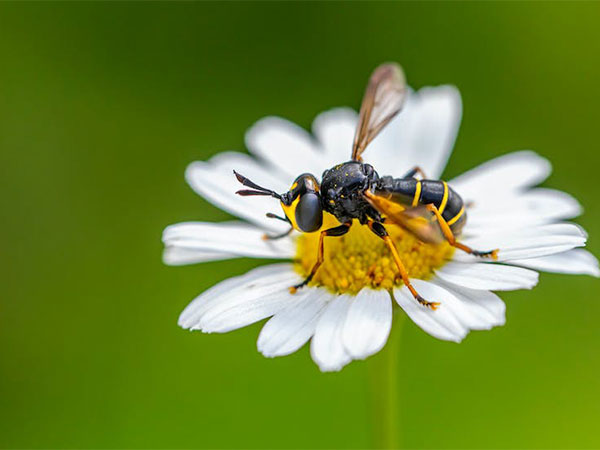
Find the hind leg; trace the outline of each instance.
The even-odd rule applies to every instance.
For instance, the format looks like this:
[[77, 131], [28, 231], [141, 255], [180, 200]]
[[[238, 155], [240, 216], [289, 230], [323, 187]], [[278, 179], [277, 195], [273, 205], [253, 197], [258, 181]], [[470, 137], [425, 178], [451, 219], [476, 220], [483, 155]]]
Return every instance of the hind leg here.
[[431, 204], [425, 206], [432, 212], [433, 212], [437, 219], [443, 234], [449, 244], [469, 254], [472, 254], [479, 257], [486, 257], [497, 261], [499, 249], [496, 249], [488, 251], [481, 251], [475, 250], [461, 243], [457, 242], [455, 237], [450, 227], [446, 221], [442, 216], [436, 206]]
[[413, 168], [405, 174], [402, 178], [415, 178], [415, 174], [419, 174], [422, 180], [427, 178], [424, 172], [419, 166], [416, 166]]

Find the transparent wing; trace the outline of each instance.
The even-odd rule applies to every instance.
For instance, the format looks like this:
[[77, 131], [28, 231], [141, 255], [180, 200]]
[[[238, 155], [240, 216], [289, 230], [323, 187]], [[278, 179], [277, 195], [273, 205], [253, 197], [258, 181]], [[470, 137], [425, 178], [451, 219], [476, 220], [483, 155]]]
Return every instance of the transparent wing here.
[[352, 160], [359, 161], [366, 147], [402, 108], [406, 97], [406, 84], [404, 74], [400, 66], [395, 63], [387, 63], [376, 68], [370, 78], [361, 106], [358, 123], [354, 139], [352, 154]]
[[426, 207], [422, 205], [415, 207], [407, 207], [393, 200], [393, 196], [386, 196], [375, 194], [370, 191], [366, 191], [364, 195], [368, 202], [383, 216], [389, 221], [401, 227], [409, 232], [425, 243], [430, 243], [437, 244], [443, 241], [444, 237], [438, 224], [431, 212]]

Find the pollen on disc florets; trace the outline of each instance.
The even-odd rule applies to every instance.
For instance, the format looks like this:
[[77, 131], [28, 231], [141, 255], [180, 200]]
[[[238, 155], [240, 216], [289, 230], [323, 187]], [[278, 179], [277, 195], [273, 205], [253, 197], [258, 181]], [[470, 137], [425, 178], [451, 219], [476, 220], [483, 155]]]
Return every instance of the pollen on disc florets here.
[[[385, 243], [368, 228], [355, 221], [348, 233], [340, 237], [325, 237], [324, 261], [309, 285], [322, 286], [335, 293], [348, 293], [355, 294], [365, 287], [376, 289], [389, 289], [402, 284], [396, 265]], [[427, 279], [431, 277], [434, 269], [442, 266], [452, 255], [455, 249], [446, 242], [438, 244], [426, 244], [396, 225], [386, 225], [386, 229], [397, 248], [401, 259], [411, 278]], [[319, 232], [300, 234], [296, 240], [297, 249], [295, 269], [303, 276], [307, 276], [317, 259], [319, 238]]]

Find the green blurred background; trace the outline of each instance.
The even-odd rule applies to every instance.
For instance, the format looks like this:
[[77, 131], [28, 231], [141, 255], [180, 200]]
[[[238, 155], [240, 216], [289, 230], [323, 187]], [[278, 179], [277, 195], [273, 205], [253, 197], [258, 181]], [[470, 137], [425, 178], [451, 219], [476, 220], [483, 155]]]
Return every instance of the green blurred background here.
[[[229, 149], [243, 150], [243, 131], [263, 115], [279, 114], [307, 127], [316, 113], [337, 105], [358, 106], [369, 71], [384, 60], [401, 61], [414, 88], [451, 82], [461, 89], [464, 105], [463, 124], [446, 174], [447, 178], [490, 158], [523, 147], [535, 149], [553, 161], [555, 171], [546, 185], [570, 191], [587, 209], [580, 222], [590, 233], [590, 251], [600, 254], [598, 107], [600, 103], [600, 3], [421, 3], [1, 3], [0, 8], [0, 197], [2, 248], [0, 260], [0, 446], [33, 448], [198, 447], [370, 447], [373, 414], [369, 400], [369, 362], [355, 362], [337, 374], [320, 374], [305, 348], [292, 356], [270, 360], [255, 351], [259, 324], [223, 336], [183, 332], [175, 323], [181, 310], [193, 297], [217, 281], [262, 263], [247, 259], [176, 268], [162, 265], [160, 234], [165, 225], [186, 220], [223, 220], [229, 217], [194, 194], [183, 181], [186, 164]], [[502, 294], [508, 305], [506, 326], [487, 332], [474, 332], [460, 345], [435, 340], [409, 322], [403, 329], [402, 371], [398, 380], [402, 415], [401, 441], [407, 448], [600, 447], [599, 281], [591, 278], [545, 274], [535, 291]]]

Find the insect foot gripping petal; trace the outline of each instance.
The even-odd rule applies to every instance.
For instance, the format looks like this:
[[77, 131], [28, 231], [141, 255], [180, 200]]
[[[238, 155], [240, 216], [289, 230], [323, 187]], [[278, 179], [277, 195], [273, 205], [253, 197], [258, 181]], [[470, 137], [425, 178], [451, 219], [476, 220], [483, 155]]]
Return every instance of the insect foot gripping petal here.
[[472, 250], [472, 254], [475, 256], [485, 258], [489, 258], [497, 262], [498, 258], [499, 249], [493, 249], [495, 250], [487, 251], [482, 251]]
[[[394, 245], [394, 247], [389, 247], [395, 260], [397, 267], [399, 271], [399, 275], [405, 285], [409, 290], [417, 302], [422, 305], [433, 310], [435, 310], [440, 306], [440, 302], [432, 302], [425, 299], [418, 293], [410, 281], [408, 274], [404, 266], [400, 260], [396, 258], [397, 252]], [[386, 241], [386, 243], [390, 241]]]
[[310, 281], [310, 279], [306, 278], [303, 282], [296, 285], [292, 286], [288, 289], [291, 294], [295, 294], [298, 290], [299, 289], [307, 285]]
[[307, 277], [300, 283], [290, 287], [288, 291], [292, 294], [295, 294], [298, 290], [299, 289], [307, 285], [311, 281], [319, 267], [321, 263], [316, 263], [319, 265], [315, 265], [315, 266], [311, 272], [308, 277]]
[[437, 310], [441, 303], [437, 302], [431, 302], [426, 300], [417, 293], [412, 293], [415, 298], [420, 304], [433, 310]]

